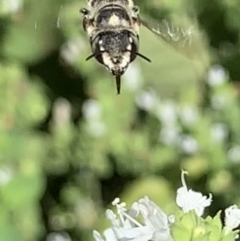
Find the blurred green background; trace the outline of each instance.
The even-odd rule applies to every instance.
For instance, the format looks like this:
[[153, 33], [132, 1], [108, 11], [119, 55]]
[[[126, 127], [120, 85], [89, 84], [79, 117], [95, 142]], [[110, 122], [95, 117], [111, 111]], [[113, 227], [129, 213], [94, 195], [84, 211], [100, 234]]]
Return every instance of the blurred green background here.
[[91, 53], [87, 37], [82, 29], [79, 9], [86, 5], [84, 0], [0, 0], [0, 215], [0, 241], [49, 241], [92, 240], [92, 229], [101, 230], [107, 226], [104, 216], [105, 209], [109, 207], [116, 196], [130, 204], [146, 194], [164, 209], [170, 215], [175, 209], [175, 193], [180, 184], [180, 174], [182, 168], [189, 171], [188, 186], [205, 194], [212, 193], [214, 197], [212, 207], [205, 213], [214, 215], [219, 210], [233, 204], [240, 205], [240, 104], [239, 93], [240, 65], [240, 0], [136, 0], [145, 19], [156, 23], [162, 19], [170, 17], [178, 24], [186, 18], [189, 25], [193, 24], [201, 30], [202, 34], [192, 40], [194, 59], [186, 57], [146, 29], [142, 28], [140, 42], [141, 53], [147, 55], [152, 61], [151, 65], [139, 58], [131, 65], [122, 80], [122, 93], [117, 97], [114, 78], [94, 60], [85, 62], [85, 58]]

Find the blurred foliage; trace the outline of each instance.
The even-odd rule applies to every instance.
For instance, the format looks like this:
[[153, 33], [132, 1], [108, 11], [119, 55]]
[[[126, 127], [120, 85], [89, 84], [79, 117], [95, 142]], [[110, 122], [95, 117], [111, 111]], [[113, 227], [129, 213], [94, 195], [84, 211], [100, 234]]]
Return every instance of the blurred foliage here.
[[181, 168], [187, 169], [191, 173], [189, 186], [204, 193], [213, 192], [214, 200], [209, 212], [216, 215], [216, 211], [232, 204], [240, 204], [239, 186], [240, 182], [240, 135], [239, 70], [240, 2], [236, 0], [174, 0], [150, 1], [136, 0], [145, 19], [157, 22], [166, 17], [172, 17], [177, 24], [186, 18], [188, 24], [197, 24], [204, 33], [198, 41], [196, 47], [196, 60], [191, 60], [174, 50], [166, 43], [144, 28], [141, 33], [141, 52], [152, 59], [152, 65], [137, 59], [130, 67], [122, 79], [123, 88], [120, 96], [116, 96], [115, 84], [111, 75], [95, 61], [84, 62], [90, 51], [88, 40], [82, 29], [79, 8], [85, 6], [85, 1], [73, 0], [42, 0], [0, 0], [0, 183], [0, 241], [63, 240], [92, 240], [91, 233], [93, 228], [103, 229], [106, 225], [103, 219], [104, 211], [115, 197], [120, 196], [130, 203], [146, 194], [159, 204], [170, 214], [174, 208], [175, 189], [180, 186], [179, 179]]

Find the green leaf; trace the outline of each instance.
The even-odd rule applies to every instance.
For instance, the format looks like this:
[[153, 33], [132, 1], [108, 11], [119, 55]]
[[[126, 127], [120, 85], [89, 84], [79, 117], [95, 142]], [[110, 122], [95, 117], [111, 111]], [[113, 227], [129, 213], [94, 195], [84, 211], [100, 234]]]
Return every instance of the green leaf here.
[[5, 219], [4, 222], [0, 222], [0, 240], [3, 241], [8, 241], [21, 240], [20, 236], [16, 229], [10, 222], [8, 219]]
[[205, 221], [206, 227], [209, 232], [210, 232], [209, 236], [209, 240], [211, 241], [215, 241], [220, 240], [221, 235], [222, 231], [222, 225], [220, 216], [221, 212], [222, 211], [219, 211], [214, 218], [208, 217], [207, 218]]
[[222, 241], [234, 241], [236, 236], [238, 232], [236, 230], [235, 232], [231, 232], [226, 235], [225, 234], [221, 240]]
[[182, 225], [189, 230], [193, 230], [195, 228], [199, 225], [201, 224], [201, 219], [196, 215], [195, 211], [191, 211], [187, 213], [183, 215], [183, 216], [180, 220], [181, 225]]
[[195, 237], [192, 238], [192, 241], [209, 241], [210, 240], [209, 237], [209, 233], [204, 233], [206, 234]]
[[8, 184], [2, 188], [2, 198], [3, 202], [8, 208], [13, 209], [27, 206], [32, 202], [37, 201], [42, 191], [43, 185], [42, 181], [37, 175], [35, 176], [21, 176], [19, 175], [11, 180]]
[[221, 209], [215, 216], [212, 221], [212, 224], [217, 225], [215, 226], [219, 227], [220, 230], [222, 228], [222, 224], [220, 214], [221, 216]]
[[192, 233], [193, 232], [180, 224], [173, 224], [171, 231], [171, 233], [173, 237], [174, 240], [179, 240], [190, 241], [191, 239]]

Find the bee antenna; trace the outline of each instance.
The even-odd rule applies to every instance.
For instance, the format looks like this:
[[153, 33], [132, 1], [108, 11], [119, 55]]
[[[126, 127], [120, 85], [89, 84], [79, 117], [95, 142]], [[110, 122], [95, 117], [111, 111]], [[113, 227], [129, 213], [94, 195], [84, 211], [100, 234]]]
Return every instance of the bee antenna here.
[[120, 94], [121, 88], [121, 76], [119, 75], [120, 76], [116, 76], [116, 84], [117, 90], [117, 94]]
[[99, 53], [94, 53], [92, 54], [86, 58], [86, 61], [90, 60], [91, 58], [96, 57], [101, 54]]
[[139, 53], [136, 53], [136, 55], [151, 63], [151, 60], [145, 56]]

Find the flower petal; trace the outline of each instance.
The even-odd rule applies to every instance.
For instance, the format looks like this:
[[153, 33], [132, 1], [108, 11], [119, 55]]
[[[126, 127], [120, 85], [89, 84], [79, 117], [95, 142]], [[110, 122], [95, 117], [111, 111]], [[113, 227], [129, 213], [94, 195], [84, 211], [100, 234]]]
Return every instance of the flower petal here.
[[203, 196], [202, 193], [191, 190], [192, 189], [188, 190], [187, 187], [184, 177], [185, 171], [182, 171], [182, 184], [183, 186], [178, 189], [177, 192], [176, 202], [178, 206], [182, 208], [183, 212], [187, 213], [188, 212], [191, 210], [195, 210], [196, 214], [199, 216], [201, 216], [203, 214], [204, 210], [205, 207], [210, 206], [210, 205], [212, 201], [212, 197], [211, 193], [207, 199], [207, 196]]
[[137, 205], [135, 203], [135, 206], [141, 214], [144, 220], [144, 224], [145, 224], [149, 227], [150, 227], [153, 232], [153, 240], [166, 240], [170, 238], [171, 237], [170, 232], [168, 216], [153, 202], [148, 199], [148, 197], [144, 197], [143, 199], [140, 199]]
[[141, 227], [132, 228], [128, 229], [120, 228], [119, 230], [123, 235], [125, 238], [129, 239], [133, 240], [131, 239], [137, 238], [141, 236], [149, 237], [148, 238], [149, 241], [152, 238], [153, 234], [152, 230], [147, 226], [143, 226]]
[[236, 205], [232, 205], [234, 206], [231, 206], [225, 210], [225, 227], [232, 230], [233, 229], [239, 226], [240, 224], [240, 210]]
[[101, 235], [98, 231], [94, 230], [93, 232], [93, 236], [95, 240], [96, 241], [104, 241], [104, 240]]

